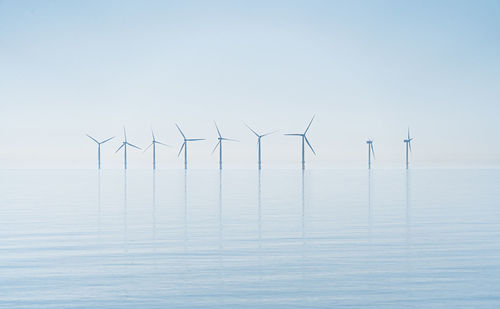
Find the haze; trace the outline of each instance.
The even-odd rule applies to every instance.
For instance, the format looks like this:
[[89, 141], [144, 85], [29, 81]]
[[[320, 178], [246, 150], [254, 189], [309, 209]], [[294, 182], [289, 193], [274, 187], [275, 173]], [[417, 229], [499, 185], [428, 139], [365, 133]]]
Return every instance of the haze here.
[[[144, 148], [151, 142], [151, 126], [155, 129], [158, 140], [174, 147], [157, 149], [158, 168], [183, 168], [183, 157], [176, 158], [182, 141], [173, 123], [178, 123], [189, 137], [208, 139], [190, 146], [189, 159], [191, 168], [218, 168], [218, 156], [210, 154], [217, 141], [214, 119], [224, 135], [242, 141], [224, 145], [224, 163], [226, 168], [257, 168], [257, 139], [242, 123], [247, 123], [260, 132], [281, 130], [263, 141], [263, 168], [300, 168], [300, 139], [284, 137], [283, 133], [301, 133], [314, 113], [316, 118], [307, 136], [318, 155], [306, 152], [307, 168], [350, 167], [367, 168], [366, 139], [373, 138], [376, 157], [373, 168], [389, 167], [404, 168], [404, 139], [409, 125], [414, 136], [411, 167], [500, 167], [499, 125], [500, 105], [500, 1], [107, 1], [0, 1], [0, 168], [97, 168], [97, 147], [85, 134], [103, 139], [116, 135], [114, 140], [102, 147], [102, 168], [122, 168], [122, 153], [114, 154], [123, 137], [122, 129], [126, 126], [129, 141]], [[129, 168], [151, 168], [151, 153], [129, 150]]]

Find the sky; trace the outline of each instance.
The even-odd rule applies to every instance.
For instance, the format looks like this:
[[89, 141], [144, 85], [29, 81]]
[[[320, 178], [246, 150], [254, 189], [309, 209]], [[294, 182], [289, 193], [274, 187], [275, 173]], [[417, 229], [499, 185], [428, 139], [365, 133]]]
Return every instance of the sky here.
[[[151, 142], [151, 127], [159, 140], [173, 146], [157, 148], [158, 168], [183, 168], [183, 158], [177, 156], [182, 140], [174, 124], [178, 123], [188, 137], [208, 139], [189, 145], [189, 162], [191, 168], [218, 168], [218, 156], [210, 154], [217, 141], [215, 120], [224, 136], [240, 140], [224, 144], [224, 162], [226, 168], [255, 168], [257, 163], [256, 137], [243, 125], [248, 124], [259, 132], [280, 131], [263, 139], [263, 168], [300, 168], [300, 138], [283, 136], [287, 133], [302, 133], [312, 116], [317, 115], [307, 135], [317, 154], [306, 151], [307, 168], [367, 168], [367, 138], [373, 138], [376, 157], [373, 168], [404, 168], [404, 140], [409, 126], [413, 137], [411, 166], [417, 168], [500, 168], [500, 1], [140, 1], [0, 1], [0, 169], [36, 168], [91, 169], [97, 165], [97, 146], [86, 134], [101, 140], [113, 136], [117, 137], [102, 147], [102, 168], [119, 169], [123, 165], [123, 154], [115, 152], [123, 138], [124, 125], [130, 142], [144, 148]], [[151, 168], [151, 153], [129, 149], [128, 165], [132, 169]]]

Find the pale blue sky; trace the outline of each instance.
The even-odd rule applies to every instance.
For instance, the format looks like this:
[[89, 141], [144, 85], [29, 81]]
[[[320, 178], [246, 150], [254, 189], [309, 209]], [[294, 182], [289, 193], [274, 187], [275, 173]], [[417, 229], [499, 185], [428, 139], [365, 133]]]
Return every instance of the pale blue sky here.
[[[282, 133], [303, 131], [312, 114], [317, 114], [309, 138], [319, 156], [307, 153], [308, 167], [366, 167], [366, 138], [373, 137], [376, 156], [375, 167], [403, 167], [405, 130], [409, 124], [415, 137], [413, 159], [414, 167], [469, 167], [500, 166], [500, 99], [500, 1], [167, 1], [0, 1], [0, 168], [94, 168], [96, 147], [84, 134], [88, 133], [100, 139], [117, 134], [116, 139], [103, 147], [103, 168], [122, 167], [122, 155], [113, 154], [122, 137], [122, 126], [126, 124], [130, 141], [144, 147], [150, 140], [149, 128], [153, 125], [160, 140], [175, 147], [158, 151], [159, 168], [182, 168], [182, 159], [176, 157], [181, 141], [173, 123], [178, 122], [189, 136], [209, 139], [189, 148], [192, 168], [216, 168], [218, 157], [209, 155], [216, 142], [215, 119], [226, 136], [240, 139], [241, 143], [227, 144], [224, 155], [227, 167], [256, 167], [256, 139], [243, 125], [243, 120], [261, 131], [280, 129], [279, 133], [263, 141], [263, 167], [300, 167], [299, 139], [284, 137]], [[150, 153], [129, 151], [129, 168], [150, 168]]]

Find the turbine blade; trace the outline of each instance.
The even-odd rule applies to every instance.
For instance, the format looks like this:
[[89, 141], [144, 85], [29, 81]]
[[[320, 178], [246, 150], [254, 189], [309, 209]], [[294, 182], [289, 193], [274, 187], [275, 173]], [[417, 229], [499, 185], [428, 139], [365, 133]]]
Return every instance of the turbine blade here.
[[124, 137], [126, 143], [127, 141], [127, 139], [125, 127], [123, 128], [124, 130]]
[[307, 144], [310, 148], [314, 154], [315, 155], [317, 154], [315, 152], [308, 140], [307, 137], [304, 136], [305, 140]]
[[157, 141], [154, 142], [156, 143], [164, 146], [171, 147], [171, 145], [165, 144], [161, 142]]
[[410, 139], [410, 129], [408, 126], [408, 139]]
[[217, 125], [215, 121], [214, 122], [214, 123], [216, 127], [219, 138], [222, 138], [221, 134]]
[[175, 125], [178, 129], [180, 133], [183, 137], [185, 140], [186, 138], [184, 134], [180, 128], [176, 123]]
[[233, 141], [239, 142], [240, 141], [236, 139], [226, 138], [221, 138], [222, 140]]
[[155, 141], [155, 136], [152, 128], [151, 130], [153, 141]]
[[262, 137], [273, 134], [279, 131], [277, 130], [264, 134], [261, 136], [259, 137]]
[[283, 135], [290, 136], [303, 136], [303, 134], [285, 134]]
[[145, 148], [143, 152], [145, 152], [152, 146], [154, 142], [153, 142], [146, 148]]
[[374, 151], [373, 144], [370, 144], [370, 147], [374, 158], [375, 160], [375, 155]]
[[114, 152], [116, 153], [124, 146], [123, 142], [122, 145]]
[[311, 120], [304, 133], [304, 136], [306, 134], [310, 127], [315, 117], [315, 115], [314, 115]]
[[411, 146], [411, 140], [409, 140], [408, 143], [409, 148], [410, 152], [412, 151]]
[[206, 139], [202, 139], [198, 138], [199, 139], [186, 139], [186, 141], [199, 141], [204, 140]]
[[98, 144], [100, 143], [94, 138], [88, 134], [86, 134], [86, 135]]
[[179, 151], [178, 156], [179, 157], [182, 151], [185, 146], [186, 142], [184, 142], [181, 147]]
[[212, 155], [220, 144], [222, 142], [219, 140], [217, 144], [215, 146], [212, 152], [211, 153]]
[[128, 145], [130, 146], [138, 149], [141, 150], [141, 148], [132, 144], [131, 144], [127, 142]]
[[105, 143], [109, 141], [115, 137], [115, 136], [112, 137], [107, 139], [101, 142], [101, 144]]
[[260, 137], [258, 133], [252, 129], [252, 128], [245, 123], [244, 123], [246, 127], [258, 137]]

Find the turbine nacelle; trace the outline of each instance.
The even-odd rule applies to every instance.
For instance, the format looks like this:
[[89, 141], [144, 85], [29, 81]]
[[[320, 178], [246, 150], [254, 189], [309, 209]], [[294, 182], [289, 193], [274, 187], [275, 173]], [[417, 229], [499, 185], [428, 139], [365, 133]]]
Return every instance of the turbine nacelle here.
[[157, 140], [156, 140], [153, 130], [151, 130], [152, 136], [152, 142], [148, 147], [144, 149], [144, 153], [146, 151], [152, 146], [156, 144], [162, 145], [164, 146], [171, 147], [171, 145], [165, 144]]
[[213, 150], [212, 153], [213, 154], [217, 148], [221, 146], [223, 140], [224, 141], [234, 141], [239, 142], [239, 140], [228, 138], [222, 137], [221, 133], [218, 127], [216, 122], [214, 121], [215, 126], [217, 131], [218, 137], [218, 141]]
[[128, 146], [141, 150], [141, 148], [128, 142], [127, 139], [125, 127], [124, 128], [124, 140], [121, 145], [115, 152], [116, 153], [122, 149], [123, 147], [124, 151], [124, 168], [126, 171], [127, 167], [127, 146]]
[[183, 138], [184, 142], [183, 144], [184, 144], [189, 141], [199, 141], [204, 140], [206, 139], [197, 138], [193, 139], [193, 138], [190, 139], [186, 138], [185, 134], [183, 132], [177, 124], [175, 124], [175, 125], [179, 131]]
[[263, 134], [260, 134], [258, 133], [245, 123], [244, 123], [247, 128], [253, 133], [257, 136], [258, 152], [258, 165], [259, 171], [261, 168], [261, 139], [266, 136], [277, 132], [277, 130]]
[[274, 131], [263, 134], [260, 134], [258, 133], [245, 123], [244, 123], [246, 127], [258, 137], [258, 139], [262, 139], [261, 138], [275, 133], [279, 131], [278, 130], [274, 130]]
[[366, 143], [368, 146], [368, 169], [371, 169], [371, 156], [373, 155], [374, 160], [375, 159], [375, 155], [373, 145], [373, 141], [372, 139], [368, 139], [366, 142]]
[[306, 135], [315, 117], [316, 116], [313, 116], [308, 125], [304, 133], [295, 133], [285, 134], [283, 135], [292, 136], [300, 136], [302, 139], [302, 169], [306, 168], [305, 167], [305, 159], [304, 146], [304, 142], [305, 142], [313, 153], [315, 156], [316, 154], [313, 148], [308, 140]]
[[404, 139], [405, 144], [406, 143], [409, 143], [414, 139], [410, 137], [410, 130], [408, 127], [407, 135], [407, 139]]
[[101, 148], [101, 144], [103, 144], [109, 141], [114, 138], [114, 136], [105, 140], [104, 140], [100, 142], [99, 141], [88, 134], [86, 134], [87, 136], [95, 142], [97, 143], [98, 147], [98, 169], [102, 168], [101, 167], [101, 156], [100, 152]]
[[371, 151], [371, 153], [375, 159], [375, 155], [373, 145], [373, 141], [374, 140], [370, 139], [365, 142], [368, 144], [369, 150], [369, 155]]
[[114, 152], [116, 153], [122, 148], [128, 145], [129, 146], [130, 146], [137, 149], [142, 150], [141, 148], [128, 142], [127, 140], [126, 131], [124, 127], [124, 142], [123, 140], [122, 145]]
[[186, 170], [187, 168], [187, 143], [189, 142], [196, 141], [200, 141], [205, 139], [197, 138], [192, 138], [188, 139], [180, 128], [176, 123], [175, 125], [179, 131], [182, 136], [183, 140], [183, 142], [179, 151], [178, 156], [178, 158], [184, 149], [184, 166]]
[[406, 169], [408, 169], [409, 163], [408, 156], [408, 152], [410, 152], [412, 151], [411, 146], [411, 141], [414, 139], [410, 137], [410, 130], [408, 126], [407, 137], [404, 141], [406, 145]]
[[87, 136], [99, 145], [103, 144], [109, 141], [115, 137], [115, 136], [112, 137], [107, 139], [100, 142], [99, 141], [88, 134], [86, 134]]

